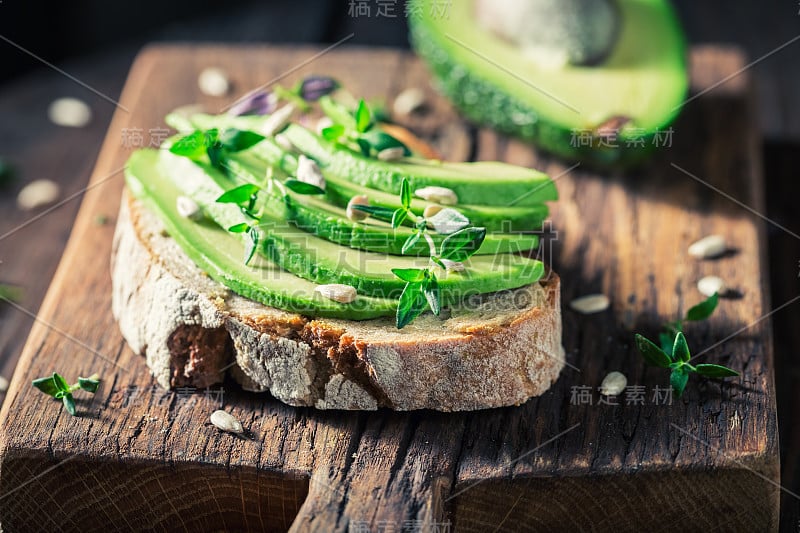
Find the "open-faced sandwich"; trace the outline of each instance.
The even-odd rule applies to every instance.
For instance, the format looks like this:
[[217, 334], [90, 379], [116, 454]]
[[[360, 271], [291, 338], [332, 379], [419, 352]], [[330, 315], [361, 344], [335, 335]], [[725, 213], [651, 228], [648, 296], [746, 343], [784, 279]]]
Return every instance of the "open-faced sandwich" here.
[[[553, 181], [538, 171], [497, 162], [451, 163], [425, 157], [431, 151], [417, 140], [383, 124], [362, 100], [357, 102], [333, 80], [313, 76], [293, 88], [254, 93], [223, 116], [174, 111], [166, 122], [180, 132], [158, 149], [140, 149], [130, 156], [112, 260], [113, 312], [132, 350], [143, 354], [158, 383], [165, 387], [204, 387], [221, 382], [229, 372], [246, 390], [266, 391], [287, 404], [325, 409], [469, 410], [519, 404], [547, 390], [562, 369], [559, 278], [534, 256], [549, 201], [558, 199]], [[306, 126], [321, 112], [319, 127]]]

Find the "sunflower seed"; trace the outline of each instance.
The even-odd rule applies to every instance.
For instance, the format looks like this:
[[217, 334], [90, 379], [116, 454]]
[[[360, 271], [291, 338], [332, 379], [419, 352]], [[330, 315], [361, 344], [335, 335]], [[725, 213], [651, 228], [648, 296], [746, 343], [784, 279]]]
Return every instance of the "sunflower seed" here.
[[200, 208], [194, 200], [186, 196], [178, 196], [176, 200], [176, 210], [181, 217], [197, 220], [200, 216], [201, 213]]
[[574, 310], [583, 314], [590, 314], [600, 312], [606, 310], [610, 304], [608, 297], [603, 294], [593, 294], [580, 297], [575, 299], [570, 302], [570, 307]]
[[414, 191], [415, 195], [425, 200], [438, 203], [445, 205], [454, 205], [458, 203], [458, 199], [456, 193], [452, 190], [448, 188], [436, 186], [428, 186]]
[[9, 382], [7, 378], [0, 376], [0, 392], [6, 392], [9, 386]]
[[721, 235], [710, 235], [699, 240], [690, 245], [687, 252], [692, 256], [699, 258], [711, 258], [719, 256], [728, 249], [725, 238]]
[[243, 426], [239, 420], [227, 412], [222, 410], [215, 410], [210, 416], [211, 423], [219, 429], [223, 431], [241, 435], [244, 431]]
[[436, 232], [444, 235], [448, 235], [467, 227], [470, 223], [468, 218], [458, 211], [452, 208], [443, 208], [434, 215], [426, 220], [428, 227], [433, 228]]
[[442, 210], [443, 208], [442, 206], [436, 205], [429, 205], [424, 209], [423, 213], [423, 217], [427, 219], [432, 217]]
[[346, 214], [348, 219], [355, 221], [360, 221], [368, 218], [369, 214], [363, 211], [357, 209], [353, 206], [360, 205], [369, 205], [368, 197], [364, 195], [358, 195], [351, 198], [347, 205]]
[[266, 136], [272, 136], [283, 129], [289, 122], [295, 110], [295, 106], [292, 104], [288, 104], [276, 110], [264, 123], [259, 133]]
[[355, 288], [351, 286], [343, 284], [327, 284], [325, 285], [320, 285], [315, 288], [315, 292], [316, 292], [329, 299], [342, 303], [349, 303], [355, 300], [357, 293]]
[[447, 259], [441, 259], [441, 261], [445, 266], [446, 270], [449, 272], [462, 272], [465, 270], [465, 266], [462, 262], [454, 261]]
[[91, 120], [92, 116], [91, 108], [84, 102], [78, 99], [66, 97], [54, 100], [50, 105], [48, 109], [48, 117], [54, 124], [65, 127], [73, 127], [78, 128], [86, 126]]
[[697, 284], [697, 287], [700, 292], [706, 296], [709, 297], [716, 293], [721, 295], [725, 290], [725, 283], [720, 277], [714, 276], [707, 276], [700, 279]]
[[403, 116], [409, 115], [421, 109], [426, 104], [426, 95], [420, 88], [410, 88], [402, 91], [394, 100], [393, 109], [396, 114]]
[[57, 200], [60, 194], [60, 188], [58, 184], [50, 180], [34, 180], [21, 189], [17, 197], [17, 204], [20, 209], [25, 210], [31, 210], [46, 205], [50, 204]]
[[384, 149], [378, 152], [377, 158], [382, 161], [392, 161], [400, 159], [405, 156], [405, 149], [402, 147], [393, 147]]
[[297, 172], [297, 179], [302, 182], [317, 186], [324, 191], [326, 187], [326, 183], [319, 167], [315, 161], [301, 154], [298, 159]]
[[214, 67], [210, 67], [202, 70], [198, 77], [198, 86], [203, 93], [210, 96], [220, 97], [226, 95], [230, 89], [230, 82], [227, 73], [222, 69]]
[[295, 148], [289, 138], [285, 134], [279, 133], [275, 135], [275, 142], [284, 149], [288, 151], [293, 151]]
[[627, 385], [627, 379], [625, 375], [617, 371], [613, 371], [606, 375], [601, 384], [599, 389], [601, 394], [607, 396], [616, 396], [623, 392]]

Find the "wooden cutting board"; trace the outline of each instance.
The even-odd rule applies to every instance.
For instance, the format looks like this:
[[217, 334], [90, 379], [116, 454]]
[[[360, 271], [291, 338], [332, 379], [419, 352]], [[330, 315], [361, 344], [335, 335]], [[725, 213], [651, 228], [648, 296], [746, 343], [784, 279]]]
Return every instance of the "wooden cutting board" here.
[[[761, 531], [778, 527], [778, 448], [765, 257], [765, 223], [738, 202], [763, 213], [763, 188], [749, 81], [739, 52], [718, 47], [695, 48], [691, 57], [694, 94], [653, 163], [628, 175], [598, 173], [552, 160], [518, 142], [466, 125], [442, 98], [436, 97], [423, 64], [400, 51], [342, 48], [319, 56], [316, 48], [156, 46], [144, 50], [133, 67], [64, 256], [23, 353], [0, 417], [3, 428], [0, 469], [0, 515], [5, 531], [29, 530], [31, 523], [46, 529], [376, 531], [594, 530], [605, 531], [729, 529]], [[311, 72], [334, 75], [359, 96], [390, 99], [406, 86], [426, 89], [432, 104], [428, 114], [410, 119], [407, 124], [431, 139], [449, 159], [497, 159], [543, 169], [555, 177], [562, 198], [553, 209], [553, 263], [563, 279], [563, 301], [598, 291], [611, 296], [611, 309], [588, 317], [564, 309], [564, 341], [569, 365], [550, 392], [519, 407], [466, 413], [325, 412], [287, 406], [267, 396], [242, 392], [230, 381], [220, 390], [169, 393], [155, 388], [142, 358], [128, 349], [111, 316], [108, 260], [123, 180], [121, 170], [133, 147], [163, 138], [163, 115], [176, 106], [198, 102], [219, 110], [232, 100], [202, 96], [197, 89], [197, 74], [206, 66], [224, 66], [235, 84], [234, 97], [273, 80], [288, 84]], [[667, 374], [645, 367], [632, 345], [633, 330], [655, 336], [659, 327], [702, 299], [695, 281], [707, 274], [721, 275], [739, 296], [725, 299], [711, 320], [688, 327], [689, 345], [708, 362], [723, 363], [743, 372], [743, 377], [723, 384], [692, 378], [683, 399], [667, 402]], [[95, 397], [81, 396], [77, 418], [31, 387], [29, 381], [57, 370], [71, 380], [98, 371], [104, 382]], [[688, 243], [710, 233], [724, 233], [735, 248], [719, 260], [701, 261], [687, 257]], [[206, 422], [221, 401], [253, 434], [249, 440], [220, 433]], [[613, 405], [602, 404], [597, 387], [610, 370], [624, 371], [632, 388]], [[99, 214], [112, 218], [108, 225], [97, 224]]]

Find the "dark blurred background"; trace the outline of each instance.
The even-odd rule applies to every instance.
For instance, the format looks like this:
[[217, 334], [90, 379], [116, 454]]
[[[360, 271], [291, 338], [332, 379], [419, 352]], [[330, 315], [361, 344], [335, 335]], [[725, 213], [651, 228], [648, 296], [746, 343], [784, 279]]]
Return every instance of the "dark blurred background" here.
[[[0, 153], [17, 168], [18, 180], [0, 192], [0, 234], [14, 233], [0, 240], [0, 281], [25, 286], [23, 305], [33, 313], [37, 310], [56, 267], [114, 107], [45, 64], [50, 63], [102, 93], [117, 99], [136, 52], [146, 43], [156, 41], [209, 41], [287, 43], [333, 43], [352, 33], [351, 45], [407, 47], [404, 0], [394, 1], [396, 17], [350, 16], [351, 0], [273, 0], [264, 2], [193, 0], [111, 2], [96, 0], [61, 2], [0, 0]], [[799, 0], [755, 1], [676, 0], [675, 4], [691, 43], [722, 43], [740, 46], [753, 63], [747, 72], [753, 78], [763, 143], [763, 171], [766, 178], [769, 219], [800, 233], [796, 204], [800, 201], [800, 22]], [[800, 308], [792, 306], [773, 315], [784, 486], [800, 493], [800, 332], [797, 326]], [[800, 281], [800, 242], [769, 224], [769, 254], [772, 301], [777, 305], [796, 295]], [[25, 182], [38, 178], [54, 179], [62, 185], [62, 197], [76, 196], [48, 216], [29, 224], [31, 214], [16, 210], [15, 195]], [[33, 318], [8, 308], [0, 311], [0, 374], [10, 378]], [[47, 121], [46, 108], [54, 98], [75, 95], [91, 105], [94, 117], [88, 126], [80, 129], [58, 128]], [[800, 531], [799, 501], [784, 493], [782, 531]]]

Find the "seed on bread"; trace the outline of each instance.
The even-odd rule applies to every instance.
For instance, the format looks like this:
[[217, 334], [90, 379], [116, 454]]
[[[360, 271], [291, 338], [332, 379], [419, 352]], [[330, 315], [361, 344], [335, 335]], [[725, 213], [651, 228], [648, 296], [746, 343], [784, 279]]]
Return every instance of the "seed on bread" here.
[[326, 284], [324, 285], [320, 285], [315, 288], [315, 292], [316, 292], [329, 299], [342, 303], [350, 303], [356, 299], [357, 293], [356, 289], [351, 286], [343, 284]]
[[458, 198], [455, 192], [451, 189], [445, 187], [435, 186], [427, 186], [414, 191], [415, 195], [425, 200], [445, 205], [456, 205], [458, 202]]
[[368, 218], [369, 214], [363, 211], [356, 209], [355, 206], [360, 205], [369, 205], [369, 201], [367, 195], [356, 195], [351, 198], [347, 205], [346, 214], [348, 219], [354, 221], [361, 221]]

